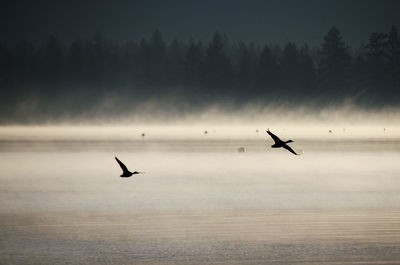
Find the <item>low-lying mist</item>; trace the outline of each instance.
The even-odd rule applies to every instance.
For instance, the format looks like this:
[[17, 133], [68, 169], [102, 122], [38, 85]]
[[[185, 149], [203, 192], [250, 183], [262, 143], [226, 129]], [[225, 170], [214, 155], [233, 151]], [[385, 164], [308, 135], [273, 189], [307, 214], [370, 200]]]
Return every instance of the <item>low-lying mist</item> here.
[[330, 106], [319, 108], [304, 106], [292, 108], [287, 105], [271, 105], [267, 106], [255, 105], [245, 105], [237, 109], [232, 105], [215, 105], [199, 110], [188, 110], [184, 111], [152, 101], [140, 105], [134, 113], [119, 115], [112, 112], [107, 112], [103, 104], [96, 111], [82, 113], [79, 117], [60, 116], [56, 118], [25, 122], [4, 124], [0, 129], [0, 138], [4, 140], [35, 139], [43, 139], [58, 140], [62, 139], [99, 140], [125, 140], [146, 138], [147, 139], [189, 139], [193, 138], [210, 139], [232, 138], [245, 139], [264, 137], [266, 128], [290, 138], [327, 139], [356, 138], [400, 138], [400, 113], [398, 108], [368, 109], [362, 109], [351, 104], [343, 104], [339, 106]]

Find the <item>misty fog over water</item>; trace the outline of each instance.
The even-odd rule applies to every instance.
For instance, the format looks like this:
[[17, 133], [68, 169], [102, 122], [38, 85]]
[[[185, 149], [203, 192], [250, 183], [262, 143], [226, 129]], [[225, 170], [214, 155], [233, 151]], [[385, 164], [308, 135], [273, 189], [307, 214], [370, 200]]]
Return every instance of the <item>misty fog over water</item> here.
[[[27, 263], [64, 264], [71, 262], [86, 264], [101, 263], [184, 264], [231, 264], [233, 260], [243, 264], [328, 263], [340, 260], [345, 264], [364, 262], [395, 264], [400, 261], [399, 235], [400, 144], [398, 127], [364, 126], [333, 127], [324, 125], [301, 127], [288, 124], [270, 129], [284, 139], [295, 140], [290, 146], [303, 155], [295, 156], [285, 150], [269, 148], [273, 141], [266, 134], [263, 126], [202, 125], [191, 126], [66, 126], [14, 126], [0, 128], [0, 236], [0, 255], [5, 264]], [[130, 169], [146, 172], [127, 179], [120, 178], [121, 170], [113, 157], [118, 156]], [[245, 147], [246, 153], [238, 152], [238, 147]]]
[[[86, 196], [101, 196], [96, 199], [109, 200], [109, 206], [120, 207], [129, 205], [134, 208], [167, 208], [171, 206], [178, 208], [234, 208], [361, 207], [395, 207], [400, 205], [398, 190], [400, 186], [397, 176], [400, 172], [398, 163], [400, 148], [400, 129], [396, 127], [387, 128], [354, 126], [345, 128], [324, 126], [304, 127], [289, 126], [272, 130], [286, 140], [295, 140], [291, 145], [301, 156], [294, 156], [283, 149], [272, 149], [273, 140], [266, 134], [264, 128], [252, 126], [146, 126], [140, 127], [124, 126], [104, 127], [100, 126], [2, 127], [0, 131], [1, 173], [4, 191], [2, 196], [3, 206], [10, 210], [24, 208], [34, 210], [33, 203], [40, 209], [49, 209], [58, 204], [53, 210], [68, 209], [68, 205], [79, 205], [85, 209]], [[147, 172], [128, 180], [118, 179], [120, 169], [114, 160], [116, 155], [134, 170]], [[238, 153], [238, 147], [243, 147], [246, 153]], [[69, 204], [75, 200], [79, 200], [80, 204]], [[19, 194], [17, 198], [11, 199], [13, 194]], [[96, 195], [96, 188], [103, 191]], [[55, 197], [48, 201], [50, 195]], [[41, 201], [44, 194], [46, 199]]]
[[[19, 151], [3, 152], [1, 161], [2, 177], [1, 211], [5, 213], [70, 211], [111, 211], [124, 210], [129, 212], [139, 209], [229, 209], [331, 208], [391, 208], [400, 206], [399, 187], [399, 143], [395, 150], [375, 151], [354, 150], [345, 152], [309, 151], [298, 157], [284, 152], [256, 152], [238, 153], [235, 149], [214, 151], [203, 146], [211, 143], [202, 142], [197, 149], [201, 152], [176, 150], [172, 151], [125, 151], [120, 146], [117, 150], [93, 151], [85, 151], [79, 148], [74, 151], [70, 146], [67, 151], [62, 151], [63, 146], [57, 151], [24, 152]], [[147, 174], [135, 176], [130, 179], [119, 179], [120, 170], [113, 157], [118, 155], [132, 170], [145, 171]]]
[[307, 264], [400, 264], [400, 36], [400, 2], [392, 0], [334, 1], [294, 0], [235, 1], [158, 1], [49, 1], [4, 0], [0, 2], [0, 264], [84, 264], [212, 265]]

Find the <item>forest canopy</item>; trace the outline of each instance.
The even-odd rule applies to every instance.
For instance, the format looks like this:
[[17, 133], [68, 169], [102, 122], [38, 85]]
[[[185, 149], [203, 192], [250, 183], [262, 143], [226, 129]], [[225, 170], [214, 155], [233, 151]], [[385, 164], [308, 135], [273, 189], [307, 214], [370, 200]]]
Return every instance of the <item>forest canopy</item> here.
[[252, 103], [264, 105], [273, 104], [309, 105], [316, 108], [330, 104], [340, 104], [347, 101], [362, 107], [375, 108], [400, 105], [400, 44], [397, 27], [393, 25], [387, 32], [373, 32], [363, 45], [354, 49], [347, 45], [338, 28], [332, 27], [321, 39], [321, 46], [315, 47], [288, 42], [284, 45], [264, 44], [249, 42], [230, 42], [226, 35], [217, 31], [209, 41], [191, 39], [187, 40], [174, 39], [170, 42], [164, 41], [161, 31], [155, 30], [149, 38], [136, 42], [132, 41], [121, 43], [108, 39], [98, 32], [91, 39], [80, 39], [67, 43], [60, 42], [54, 34], [39, 45], [23, 40], [11, 45], [0, 43], [0, 85], [1, 93], [0, 122], [25, 120], [34, 114], [38, 117], [55, 117], [66, 114], [73, 117], [97, 107], [102, 102], [107, 102], [107, 109], [119, 114], [134, 112], [139, 103], [153, 101], [182, 110], [206, 108], [213, 104], [229, 104], [236, 106]]

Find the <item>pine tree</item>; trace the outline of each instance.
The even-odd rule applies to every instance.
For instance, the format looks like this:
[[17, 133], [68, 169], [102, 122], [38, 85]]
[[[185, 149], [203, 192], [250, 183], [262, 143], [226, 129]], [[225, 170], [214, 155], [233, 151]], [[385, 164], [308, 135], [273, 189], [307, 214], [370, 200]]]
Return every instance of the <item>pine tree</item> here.
[[257, 74], [257, 78], [259, 90], [259, 93], [264, 94], [268, 94], [275, 90], [278, 84], [279, 79], [279, 75], [277, 59], [270, 46], [265, 45], [262, 50], [259, 58]]
[[387, 54], [389, 62], [389, 67], [391, 82], [391, 92], [394, 93], [400, 94], [400, 40], [399, 40], [397, 27], [394, 25], [392, 25], [391, 29], [388, 35], [386, 44], [387, 48]]
[[300, 92], [302, 97], [308, 100], [314, 99], [314, 95], [316, 87], [316, 83], [317, 79], [315, 63], [310, 53], [310, 51], [307, 45], [305, 45], [300, 49], [299, 56], [299, 66], [298, 70], [299, 74], [299, 78]]
[[323, 97], [333, 99], [339, 100], [344, 98], [348, 94], [350, 70], [351, 62], [351, 57], [348, 52], [348, 48], [343, 40], [339, 30], [335, 27], [332, 27], [324, 37], [324, 41], [321, 46], [319, 64], [319, 93], [321, 93]]
[[280, 66], [282, 75], [281, 89], [283, 89], [283, 95], [288, 95], [297, 96], [299, 87], [299, 55], [297, 47], [294, 43], [288, 42], [284, 48]]
[[212, 41], [209, 45], [206, 50], [205, 67], [205, 71], [206, 75], [209, 85], [217, 89], [221, 89], [220, 94], [224, 94], [224, 90], [229, 87], [231, 76], [232, 70], [231, 61], [227, 51], [228, 49], [228, 42], [226, 37], [221, 35], [219, 32], [215, 32]]
[[198, 87], [202, 82], [202, 77], [204, 62], [204, 54], [203, 47], [201, 42], [195, 42], [191, 37], [189, 41], [189, 46], [186, 52], [185, 59], [185, 68], [184, 73], [185, 79], [185, 83], [193, 87]]
[[387, 36], [383, 33], [373, 32], [370, 37], [368, 43], [366, 46], [366, 54], [368, 58], [368, 73], [370, 89], [370, 93], [373, 98], [381, 97], [383, 98], [388, 96], [386, 90], [387, 86], [386, 69], [386, 56], [385, 45]]

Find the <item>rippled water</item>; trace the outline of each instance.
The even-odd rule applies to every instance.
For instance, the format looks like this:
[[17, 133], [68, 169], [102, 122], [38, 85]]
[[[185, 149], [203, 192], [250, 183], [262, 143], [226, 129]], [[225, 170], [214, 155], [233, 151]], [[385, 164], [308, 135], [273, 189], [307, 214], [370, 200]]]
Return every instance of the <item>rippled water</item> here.
[[[152, 139], [148, 137], [143, 139], [106, 140], [102, 139], [0, 139], [0, 264], [250, 264], [400, 264], [400, 142], [397, 138], [383, 139], [341, 139], [323, 140], [301, 139], [292, 144], [295, 150], [303, 151], [301, 156], [295, 156], [284, 150], [269, 149], [267, 139]], [[121, 172], [113, 156], [117, 156], [131, 169], [147, 173], [127, 179], [118, 178]], [[237, 147], [246, 147], [246, 153], [237, 153]]]

